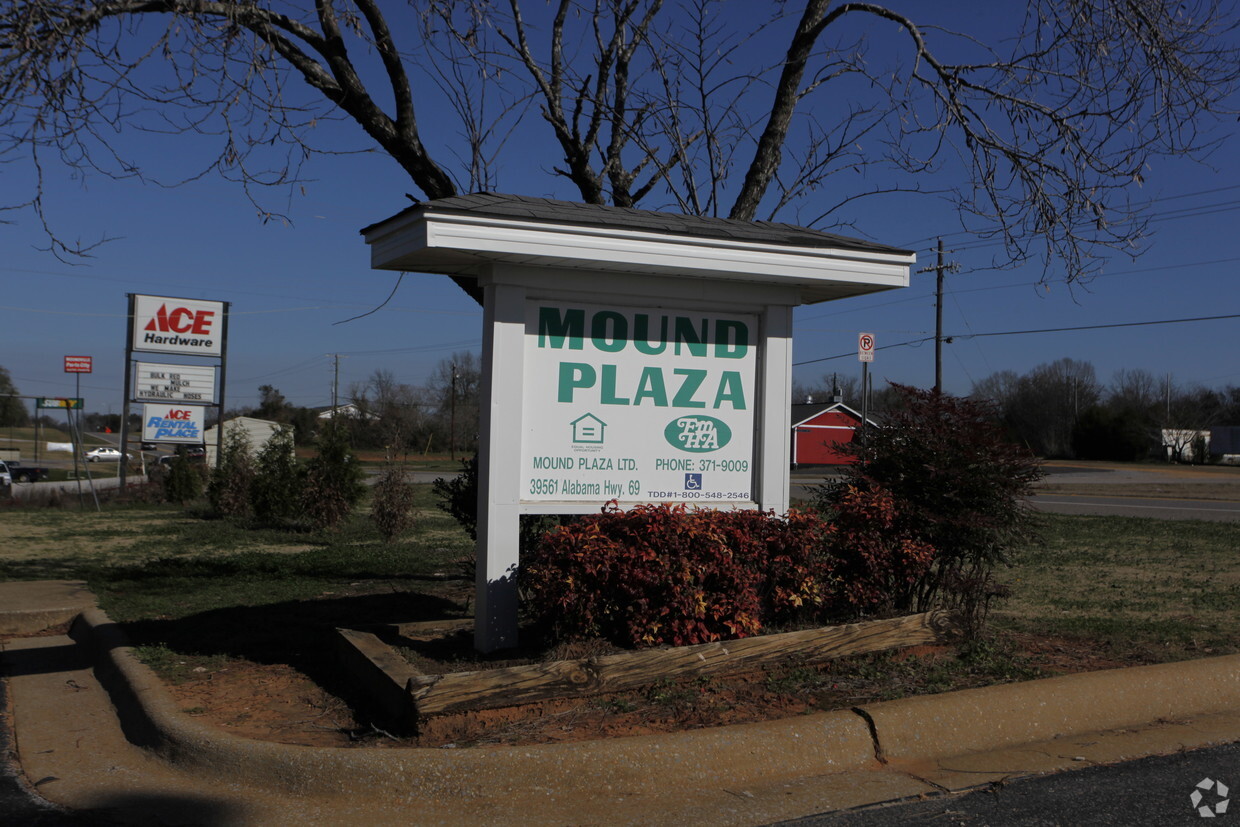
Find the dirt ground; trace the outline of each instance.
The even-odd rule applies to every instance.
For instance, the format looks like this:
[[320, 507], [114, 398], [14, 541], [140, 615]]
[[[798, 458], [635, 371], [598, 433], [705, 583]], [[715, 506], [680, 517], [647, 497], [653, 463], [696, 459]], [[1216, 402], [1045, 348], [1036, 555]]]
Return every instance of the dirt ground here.
[[[182, 711], [216, 728], [245, 738], [311, 746], [470, 747], [550, 743], [656, 733], [775, 719], [852, 706], [902, 692], [890, 675], [869, 674], [855, 665], [731, 676], [656, 685], [644, 691], [439, 716], [424, 722], [417, 737], [399, 737], [355, 720], [349, 706], [291, 667], [232, 660], [218, 667], [191, 667], [185, 680], [168, 687]], [[1086, 641], [1007, 636], [1024, 668], [1045, 676], [1135, 665], [1099, 656], [1096, 646]], [[894, 654], [893, 660], [925, 672], [956, 655], [949, 646], [911, 648]], [[952, 689], [971, 685], [967, 677]]]

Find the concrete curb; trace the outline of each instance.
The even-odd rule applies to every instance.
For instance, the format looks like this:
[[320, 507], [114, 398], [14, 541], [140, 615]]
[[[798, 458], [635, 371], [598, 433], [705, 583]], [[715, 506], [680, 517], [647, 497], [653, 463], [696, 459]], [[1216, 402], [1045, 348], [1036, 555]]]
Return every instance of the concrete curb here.
[[95, 605], [95, 597], [84, 581], [8, 581], [0, 584], [0, 606], [5, 607], [0, 613], [0, 635], [29, 635], [72, 621], [83, 611]]
[[133, 655], [118, 627], [99, 609], [83, 612], [71, 635], [93, 649], [99, 674], [134, 736], [172, 761], [234, 776], [263, 777], [280, 788], [300, 792], [357, 791], [358, 771], [363, 770], [367, 787], [405, 794], [415, 782], [421, 795], [470, 797], [497, 793], [512, 773], [522, 788], [534, 774], [556, 790], [584, 794], [599, 787], [672, 783], [678, 791], [725, 777], [738, 786], [877, 767], [883, 762], [927, 760], [1017, 747], [1087, 733], [1240, 711], [1240, 655], [1081, 674], [905, 699], [782, 720], [662, 735], [516, 748], [464, 750], [321, 749], [251, 741], [213, 730], [180, 713], [158, 678]]
[[378, 795], [425, 798], [502, 799], [529, 793], [531, 781], [559, 796], [590, 798], [639, 788], [643, 795], [679, 795], [695, 788], [717, 788], [720, 777], [739, 787], [770, 784], [781, 780], [878, 766], [868, 723], [854, 712], [838, 711], [782, 720], [664, 735], [498, 749], [330, 749], [289, 746], [238, 738], [203, 726], [179, 712], [160, 680], [127, 648], [119, 628], [99, 609], [85, 611], [71, 633], [75, 640], [93, 650], [100, 681], [110, 693], [131, 738], [163, 755], [167, 760], [226, 778], [260, 779], [281, 790], [301, 794], [357, 794], [362, 786]]
[[1240, 654], [1200, 660], [1102, 671], [911, 698], [864, 707], [861, 711], [872, 720], [883, 760], [919, 761], [1003, 749], [1079, 735], [1230, 712], [1240, 712]]

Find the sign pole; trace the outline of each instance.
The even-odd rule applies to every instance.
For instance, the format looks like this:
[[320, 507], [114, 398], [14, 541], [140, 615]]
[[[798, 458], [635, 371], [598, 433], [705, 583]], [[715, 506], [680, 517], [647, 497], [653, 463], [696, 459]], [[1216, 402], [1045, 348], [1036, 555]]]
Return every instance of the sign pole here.
[[128, 457], [127, 447], [130, 412], [131, 382], [132, 367], [131, 363], [135, 320], [135, 294], [127, 294], [128, 303], [126, 345], [124, 356], [124, 378], [122, 418], [120, 426], [120, 448], [121, 452], [119, 474], [120, 495], [123, 499], [126, 489]]
[[475, 602], [475, 648], [484, 653], [517, 646], [519, 599], [517, 589], [520, 507], [516, 481], [520, 475], [520, 456], [523, 406], [510, 407], [510, 400], [520, 399], [523, 382], [523, 354], [525, 289], [519, 286], [493, 283], [485, 286], [482, 370], [485, 381], [481, 400]]
[[858, 334], [858, 355], [863, 369], [861, 387], [862, 405], [861, 437], [864, 441], [867, 426], [870, 396], [869, 387], [869, 376], [868, 367], [874, 358], [875, 342], [874, 335], [863, 332]]
[[222, 459], [222, 453], [225, 407], [225, 395], [228, 339], [228, 331], [231, 302], [223, 302], [223, 310], [219, 384], [219, 398], [217, 422], [217, 431], [216, 458], [215, 467], [219, 467]]

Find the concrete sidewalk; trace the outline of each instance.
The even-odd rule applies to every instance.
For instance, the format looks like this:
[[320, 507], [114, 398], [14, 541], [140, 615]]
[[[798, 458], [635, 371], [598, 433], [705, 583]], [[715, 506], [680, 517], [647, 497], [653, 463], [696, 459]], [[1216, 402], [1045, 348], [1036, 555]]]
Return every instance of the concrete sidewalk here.
[[[153, 673], [135, 660], [116, 627], [97, 608], [85, 607], [69, 634], [12, 639], [0, 654], [12, 703], [13, 734], [21, 770], [42, 797], [73, 810], [126, 823], [209, 824], [361, 823], [374, 824], [759, 824], [916, 796], [937, 795], [1019, 777], [1240, 740], [1240, 656], [1071, 676], [876, 704], [784, 720], [679, 733], [568, 744], [470, 749], [308, 748], [245, 740], [204, 726], [180, 712]], [[59, 589], [52, 584], [0, 583], [0, 618], [6, 618], [14, 589], [31, 605]]]

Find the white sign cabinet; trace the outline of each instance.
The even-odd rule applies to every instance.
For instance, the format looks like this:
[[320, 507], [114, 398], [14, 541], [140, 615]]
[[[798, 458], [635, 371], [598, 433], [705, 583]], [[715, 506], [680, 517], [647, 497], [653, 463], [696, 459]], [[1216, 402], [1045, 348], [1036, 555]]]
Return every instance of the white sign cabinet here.
[[907, 286], [913, 253], [790, 225], [707, 218], [486, 193], [423, 202], [362, 231], [377, 269], [446, 274], [483, 303], [484, 313], [477, 586], [475, 644], [483, 652], [516, 645], [519, 516], [523, 514], [597, 513], [606, 503], [682, 502], [702, 506], [787, 511], [790, 438], [788, 419], [791, 389], [792, 311], [795, 306]]

